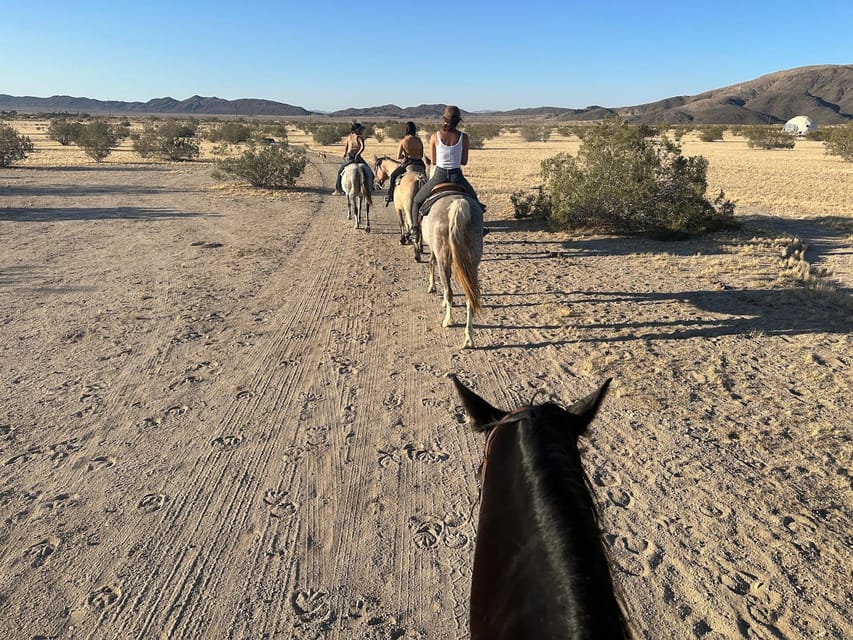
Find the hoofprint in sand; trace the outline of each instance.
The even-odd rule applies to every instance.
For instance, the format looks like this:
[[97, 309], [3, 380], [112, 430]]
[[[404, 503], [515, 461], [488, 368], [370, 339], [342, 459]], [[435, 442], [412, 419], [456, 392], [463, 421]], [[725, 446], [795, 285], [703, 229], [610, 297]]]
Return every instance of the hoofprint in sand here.
[[[208, 164], [141, 163], [124, 154], [103, 163], [57, 161], [63, 149], [45, 149], [0, 176], [0, 575], [1, 629], [9, 638], [318, 638], [465, 638], [482, 438], [470, 431], [446, 374], [451, 371], [498, 405], [518, 406], [539, 392], [567, 404], [612, 375], [615, 381], [583, 451], [616, 579], [639, 637], [760, 638], [851, 637], [851, 581], [851, 346], [850, 167], [819, 157], [838, 176], [822, 204], [760, 208], [762, 193], [741, 180], [739, 199], [749, 200], [742, 230], [673, 244], [640, 238], [556, 235], [512, 218], [506, 195], [521, 186], [500, 177], [514, 154], [534, 153], [515, 136], [473, 153], [469, 175], [481, 184], [490, 228], [480, 269], [485, 308], [476, 321], [477, 349], [460, 351], [461, 327], [442, 328], [439, 299], [426, 293], [426, 269], [401, 245], [391, 209], [377, 208], [371, 235], [348, 226], [342, 199], [329, 196], [337, 161], [314, 154], [296, 191], [262, 192], [217, 183]], [[750, 158], [773, 158], [734, 148], [736, 174]], [[465, 313], [457, 296], [456, 323]]]

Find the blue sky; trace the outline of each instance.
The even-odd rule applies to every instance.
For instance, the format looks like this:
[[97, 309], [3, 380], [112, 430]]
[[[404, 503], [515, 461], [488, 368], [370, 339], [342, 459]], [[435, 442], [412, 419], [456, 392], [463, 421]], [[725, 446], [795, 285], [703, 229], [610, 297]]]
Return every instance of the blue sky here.
[[103, 1], [4, 0], [0, 12], [0, 39], [5, 45], [0, 61], [0, 93], [37, 96], [66, 95], [133, 101], [169, 96], [180, 100], [195, 94], [229, 99], [265, 98], [320, 111], [394, 104], [405, 107], [428, 103], [454, 103], [468, 111], [550, 106], [580, 108], [595, 104], [612, 107], [640, 104], [676, 95], [690, 95], [749, 80], [776, 71], [812, 64], [853, 64], [853, 1], [828, 1], [816, 4], [784, 1], [646, 2], [518, 0], [514, 2], [434, 2], [430, 0], [229, 2], [187, 0]]

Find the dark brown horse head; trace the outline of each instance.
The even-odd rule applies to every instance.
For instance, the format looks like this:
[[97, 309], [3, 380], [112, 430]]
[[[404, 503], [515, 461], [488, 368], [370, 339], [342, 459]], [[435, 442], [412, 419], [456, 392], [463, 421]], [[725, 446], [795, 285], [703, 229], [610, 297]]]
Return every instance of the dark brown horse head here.
[[[475, 431], [489, 431], [499, 422], [508, 415], [526, 410], [531, 407], [523, 407], [513, 412], [496, 408], [463, 384], [455, 375], [450, 375], [455, 387], [461, 398]], [[551, 402], [541, 406], [553, 411], [568, 413], [566, 426], [578, 435], [583, 434], [588, 426], [595, 416], [608, 390], [612, 379], [608, 378], [596, 391], [581, 399], [564, 410]]]
[[519, 638], [630, 638], [620, 599], [611, 580], [607, 555], [602, 544], [595, 503], [589, 491], [577, 442], [597, 413], [610, 385], [610, 378], [595, 391], [566, 408], [551, 402], [527, 406], [511, 411], [496, 408], [451, 376], [475, 430], [487, 434], [481, 474], [481, 498], [472, 576], [470, 629], [472, 640], [513, 640]]

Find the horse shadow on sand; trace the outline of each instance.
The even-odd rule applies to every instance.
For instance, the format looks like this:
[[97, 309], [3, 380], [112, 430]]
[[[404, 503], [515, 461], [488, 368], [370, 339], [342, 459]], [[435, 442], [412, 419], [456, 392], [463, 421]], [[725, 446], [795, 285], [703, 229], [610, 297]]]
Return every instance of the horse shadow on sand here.
[[[608, 342], [671, 340], [696, 337], [707, 338], [735, 335], [795, 335], [824, 333], [847, 334], [853, 331], [853, 291], [847, 282], [824, 288], [809, 288], [799, 285], [769, 289], [740, 289], [719, 284], [715, 289], [651, 292], [577, 290], [567, 291], [563, 279], [556, 287], [540, 286], [523, 293], [487, 293], [492, 311], [510, 307], [534, 307], [546, 302], [570, 307], [580, 303], [602, 307], [599, 322], [572, 325], [582, 334], [578, 337], [542, 341], [538, 343], [503, 344], [480, 347], [484, 349], [528, 348], [601, 341], [604, 332]], [[846, 240], [851, 222], [845, 218], [791, 219], [758, 216], [745, 219], [742, 230], [706, 236], [681, 242], [663, 241], [645, 237], [595, 237], [566, 241], [519, 241], [503, 243], [499, 240], [483, 260], [566, 259], [581, 262], [585, 256], [625, 256], [653, 253], [688, 256], [731, 252], [727, 248], [756, 236], [800, 238], [807, 246], [805, 259], [812, 264], [834, 259], [844, 259], [852, 253]], [[537, 327], [485, 325], [479, 327], [506, 330], [538, 329], [547, 333], [561, 330], [561, 325], [543, 324]], [[667, 318], [668, 314], [657, 311], [668, 307], [691, 307], [697, 311], [692, 317]], [[614, 322], [607, 321], [608, 311], [614, 304], [633, 309], [627, 320], [624, 313]]]

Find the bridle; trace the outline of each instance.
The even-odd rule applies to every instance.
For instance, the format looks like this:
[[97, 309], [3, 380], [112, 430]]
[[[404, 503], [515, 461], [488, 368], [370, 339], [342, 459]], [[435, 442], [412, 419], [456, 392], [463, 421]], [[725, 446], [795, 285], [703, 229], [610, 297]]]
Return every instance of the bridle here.
[[532, 405], [527, 405], [516, 409], [510, 412], [498, 421], [494, 422], [486, 437], [482, 462], [480, 466], [480, 480], [481, 492], [485, 479], [486, 469], [489, 455], [493, 439], [496, 433], [501, 426], [506, 426], [510, 424], [518, 422], [521, 418], [520, 414], [524, 413], [532, 409]]
[[374, 168], [375, 182], [380, 188], [384, 186], [384, 182], [390, 177], [390, 173], [384, 168], [383, 163], [386, 160], [394, 160], [388, 156], [383, 156], [376, 159], [376, 164]]

